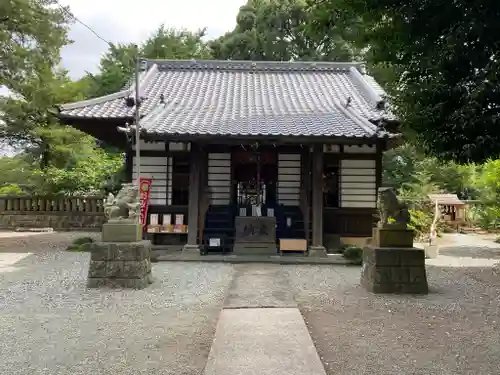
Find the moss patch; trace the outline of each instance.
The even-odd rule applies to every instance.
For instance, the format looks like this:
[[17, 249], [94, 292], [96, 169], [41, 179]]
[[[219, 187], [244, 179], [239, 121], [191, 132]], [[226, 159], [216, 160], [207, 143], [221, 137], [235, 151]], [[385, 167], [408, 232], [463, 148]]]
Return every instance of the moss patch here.
[[68, 246], [67, 251], [78, 252], [84, 252], [88, 251], [88, 245], [94, 242], [93, 238], [87, 237], [81, 237], [76, 239]]

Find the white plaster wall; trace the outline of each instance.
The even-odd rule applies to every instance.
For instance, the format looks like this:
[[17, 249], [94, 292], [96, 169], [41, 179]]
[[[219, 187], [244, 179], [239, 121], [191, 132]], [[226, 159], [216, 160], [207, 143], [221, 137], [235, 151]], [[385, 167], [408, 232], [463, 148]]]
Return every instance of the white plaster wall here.
[[300, 206], [301, 173], [301, 154], [278, 154], [278, 182], [277, 187], [278, 203], [283, 205]]
[[[340, 146], [335, 144], [327, 144], [323, 145], [323, 152], [326, 153], [339, 153], [340, 151]], [[312, 149], [311, 147], [311, 151], [312, 153]]]
[[[145, 142], [144, 140], [140, 140], [140, 150], [145, 151], [165, 151], [165, 142]], [[132, 146], [132, 149], [135, 150], [135, 142]]]
[[376, 208], [376, 160], [341, 160], [340, 171], [341, 207], [348, 208]]
[[344, 151], [345, 153], [354, 154], [372, 154], [376, 153], [376, 148], [375, 146], [363, 145], [360, 146], [356, 145], [348, 145], [344, 146]]
[[[152, 178], [152, 181], [150, 197], [150, 204], [155, 205], [163, 205], [167, 204], [167, 157], [143, 157], [140, 158], [141, 163], [140, 172], [141, 177], [148, 178]], [[134, 155], [133, 160], [133, 170], [132, 174], [134, 181], [137, 177], [136, 159]]]
[[210, 198], [210, 203], [216, 205], [226, 205], [230, 203], [231, 183], [231, 153], [208, 153], [208, 185], [211, 191]]

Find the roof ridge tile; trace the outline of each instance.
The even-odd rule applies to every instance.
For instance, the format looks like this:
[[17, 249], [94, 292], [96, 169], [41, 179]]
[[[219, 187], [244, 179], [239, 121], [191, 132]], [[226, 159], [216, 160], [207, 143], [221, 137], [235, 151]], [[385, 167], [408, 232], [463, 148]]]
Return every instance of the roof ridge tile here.
[[326, 62], [304, 61], [264, 61], [242, 60], [146, 60], [151, 64], [157, 64], [159, 71], [172, 70], [217, 70], [240, 71], [281, 71], [285, 72], [294, 71], [305, 71], [309, 72], [328, 71], [347, 71], [352, 68], [357, 69], [361, 69], [361, 63], [355, 62]]

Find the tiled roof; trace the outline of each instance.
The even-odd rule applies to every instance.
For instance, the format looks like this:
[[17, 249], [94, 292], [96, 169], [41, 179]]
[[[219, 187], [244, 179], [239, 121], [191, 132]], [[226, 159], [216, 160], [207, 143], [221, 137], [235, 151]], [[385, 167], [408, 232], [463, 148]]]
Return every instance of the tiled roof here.
[[444, 205], [466, 205], [464, 204], [466, 203], [459, 199], [457, 195], [455, 194], [429, 194], [428, 196], [430, 200], [434, 203], [436, 203]]
[[[385, 112], [376, 105], [383, 101], [383, 91], [373, 78], [364, 74], [360, 63], [215, 61], [145, 60], [140, 79], [140, 93], [144, 98], [141, 108], [141, 128], [149, 133], [185, 135], [189, 134], [258, 136], [263, 135], [367, 137], [376, 135], [377, 127], [370, 122], [384, 118]], [[131, 118], [135, 109], [127, 107], [124, 99], [133, 93], [133, 89], [95, 99], [60, 106], [60, 116], [68, 118]]]

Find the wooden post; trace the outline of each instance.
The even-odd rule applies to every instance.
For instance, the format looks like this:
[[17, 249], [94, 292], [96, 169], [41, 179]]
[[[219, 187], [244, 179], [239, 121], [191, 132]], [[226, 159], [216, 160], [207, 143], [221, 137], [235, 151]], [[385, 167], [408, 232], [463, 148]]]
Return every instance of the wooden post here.
[[184, 247], [184, 251], [199, 251], [198, 236], [198, 229], [200, 194], [200, 183], [202, 158], [201, 151], [198, 145], [194, 143], [191, 143], [191, 161], [190, 165], [189, 188], [188, 220], [188, 230], [187, 243]]
[[198, 224], [198, 235], [199, 241], [203, 244], [204, 222], [209, 203], [208, 190], [207, 192], [208, 182], [208, 154], [206, 150], [202, 150], [200, 154], [201, 161], [200, 182], [200, 191], [199, 206], [200, 208]]
[[301, 195], [302, 201], [301, 203], [304, 219], [305, 239], [309, 245], [310, 233], [310, 194], [311, 178], [310, 174], [311, 170], [311, 155], [308, 147], [306, 151], [302, 153], [301, 158], [302, 165], [301, 186], [302, 184]]
[[312, 245], [309, 249], [310, 255], [322, 256], [326, 256], [326, 251], [323, 245], [323, 144], [316, 144], [313, 146], [312, 161], [312, 240]]
[[125, 157], [125, 179], [128, 183], [133, 181], [133, 171], [134, 159], [133, 161], [134, 154], [133, 150], [131, 148], [126, 152]]

